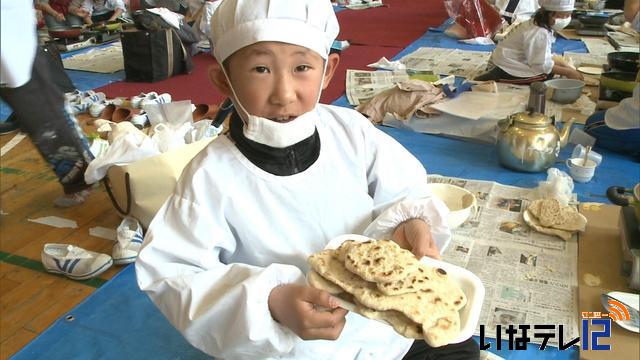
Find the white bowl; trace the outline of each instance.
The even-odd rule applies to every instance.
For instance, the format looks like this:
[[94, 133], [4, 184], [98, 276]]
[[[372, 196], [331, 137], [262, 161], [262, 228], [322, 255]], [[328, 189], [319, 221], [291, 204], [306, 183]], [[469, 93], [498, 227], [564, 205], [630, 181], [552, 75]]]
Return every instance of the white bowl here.
[[450, 211], [447, 219], [449, 227], [452, 229], [456, 228], [465, 222], [471, 214], [472, 209], [475, 209], [477, 201], [473, 193], [461, 187], [449, 184], [441, 183], [429, 183], [428, 185], [433, 195], [443, 201]]
[[[424, 257], [420, 260], [425, 265], [444, 269], [452, 280], [461, 288], [467, 298], [467, 304], [459, 310], [460, 320], [460, 332], [458, 337], [451, 342], [453, 343], [459, 343], [464, 341], [473, 336], [478, 323], [485, 295], [485, 288], [482, 282], [475, 274], [464, 268], [440, 260]], [[325, 247], [325, 249], [337, 249], [345, 240], [354, 240], [360, 242], [371, 240], [370, 238], [361, 235], [353, 234], [345, 234], [332, 239]], [[341, 307], [351, 311], [355, 310], [355, 305], [341, 300]], [[376, 320], [385, 323], [383, 320]]]

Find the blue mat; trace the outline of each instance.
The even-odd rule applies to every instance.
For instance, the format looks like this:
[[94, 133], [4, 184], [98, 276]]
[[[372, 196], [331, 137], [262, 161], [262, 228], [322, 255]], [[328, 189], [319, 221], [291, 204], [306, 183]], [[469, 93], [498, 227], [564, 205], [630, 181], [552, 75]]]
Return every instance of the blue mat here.
[[57, 321], [33, 341], [11, 358], [16, 359], [32, 360], [37, 359], [57, 360], [82, 359], [211, 359], [206, 355], [193, 347], [175, 330], [155, 307], [146, 295], [139, 290], [135, 278], [134, 266], [130, 265], [97, 290], [74, 309]]

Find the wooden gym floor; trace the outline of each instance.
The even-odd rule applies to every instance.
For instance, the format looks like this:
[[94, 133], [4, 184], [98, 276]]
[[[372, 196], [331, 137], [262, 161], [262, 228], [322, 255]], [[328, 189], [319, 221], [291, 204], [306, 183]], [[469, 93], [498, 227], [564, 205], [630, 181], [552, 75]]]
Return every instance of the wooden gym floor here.
[[[32, 144], [27, 136], [16, 146], [0, 158], [0, 359], [6, 359], [17, 352], [55, 321], [79, 303], [123, 268], [115, 265], [97, 278], [81, 282], [45, 272], [41, 264], [40, 255], [45, 243], [60, 243], [77, 245], [88, 250], [110, 254], [114, 241], [89, 235], [89, 229], [97, 226], [116, 230], [120, 220], [103, 187], [94, 188], [86, 203], [67, 209], [53, 207], [53, 201], [62, 194], [62, 189], [54, 174]], [[78, 228], [58, 228], [27, 221], [48, 216], [54, 216], [76, 221]], [[0, 136], [0, 146], [5, 146], [18, 132]]]

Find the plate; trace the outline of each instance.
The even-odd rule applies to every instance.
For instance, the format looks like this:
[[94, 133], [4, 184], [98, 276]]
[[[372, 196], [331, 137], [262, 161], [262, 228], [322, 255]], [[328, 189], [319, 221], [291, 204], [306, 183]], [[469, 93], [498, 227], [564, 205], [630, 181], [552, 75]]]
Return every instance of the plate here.
[[[473, 336], [478, 323], [485, 294], [485, 288], [481, 281], [476, 275], [464, 268], [442, 261], [426, 257], [422, 257], [421, 262], [425, 265], [444, 269], [452, 280], [461, 288], [467, 298], [467, 303], [463, 308], [459, 310], [460, 320], [460, 335], [451, 343], [459, 343], [464, 341]], [[337, 249], [345, 240], [354, 240], [360, 242], [368, 241], [373, 239], [360, 235], [354, 234], [344, 234], [333, 239], [326, 245], [325, 249]], [[340, 306], [350, 311], [355, 310], [355, 304], [339, 299]], [[388, 325], [385, 321], [380, 320], [376, 320], [384, 323]]]
[[612, 321], [616, 324], [625, 329], [636, 333], [640, 333], [640, 317], [639, 313], [640, 309], [640, 299], [637, 294], [616, 291], [601, 295], [601, 301], [604, 308], [610, 313], [615, 312], [617, 316], [622, 315], [620, 305], [614, 304], [609, 304], [610, 299], [621, 303], [621, 305], [625, 307], [630, 316], [629, 320], [620, 320]]
[[577, 70], [583, 73], [593, 75], [599, 75], [603, 73], [603, 69], [598, 67], [584, 66], [580, 67], [578, 67]]

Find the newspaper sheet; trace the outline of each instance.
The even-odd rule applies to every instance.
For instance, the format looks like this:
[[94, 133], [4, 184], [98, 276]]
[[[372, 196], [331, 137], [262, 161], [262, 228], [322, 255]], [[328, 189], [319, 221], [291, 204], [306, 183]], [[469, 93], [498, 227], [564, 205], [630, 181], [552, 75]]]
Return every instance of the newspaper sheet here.
[[431, 71], [435, 74], [446, 75], [454, 75], [472, 79], [477, 75], [481, 74], [486, 68], [491, 53], [482, 51], [469, 51], [457, 49], [452, 49], [425, 47], [421, 47], [412, 53], [403, 57], [399, 61], [406, 65], [407, 69], [419, 71]]
[[[443, 260], [468, 269], [481, 279], [486, 289], [485, 300], [475, 335], [479, 335], [479, 325], [484, 324], [486, 337], [496, 338], [496, 325], [502, 325], [502, 340], [506, 337], [504, 330], [510, 325], [531, 325], [530, 336], [535, 324], [562, 324], [565, 343], [579, 336], [578, 319], [577, 236], [566, 242], [554, 237], [535, 232], [522, 221], [522, 212], [528, 205], [527, 195], [531, 189], [508, 186], [494, 182], [434, 176], [430, 176], [428, 181], [448, 183], [462, 187], [474, 193], [477, 199], [477, 211], [462, 225], [453, 231], [452, 241], [443, 254]], [[558, 335], [548, 341], [550, 345], [558, 346]], [[531, 337], [531, 341], [540, 343], [539, 339]]]
[[406, 71], [370, 71], [352, 70], [348, 69], [346, 77], [346, 95], [348, 100], [351, 105], [356, 106], [368, 101], [376, 95], [395, 86], [396, 83], [403, 81], [408, 80], [409, 76]]
[[607, 58], [606, 54], [577, 53], [575, 52], [565, 52], [564, 56], [572, 59], [574, 64], [576, 68], [582, 66], [590, 66], [588, 65], [599, 67], [602, 65], [607, 64]]
[[616, 51], [614, 47], [605, 39], [601, 38], [583, 38], [582, 40], [585, 44], [590, 54], [593, 54], [601, 56], [606, 56], [608, 53]]

